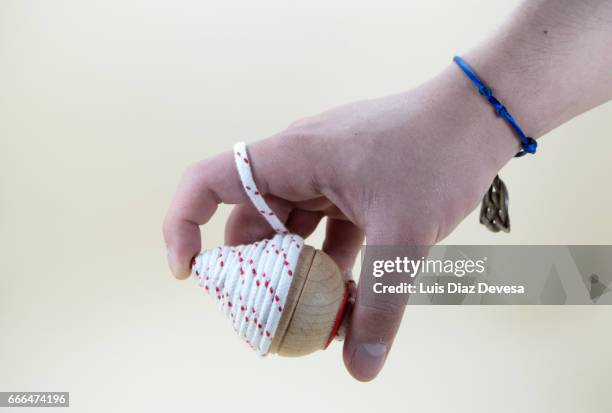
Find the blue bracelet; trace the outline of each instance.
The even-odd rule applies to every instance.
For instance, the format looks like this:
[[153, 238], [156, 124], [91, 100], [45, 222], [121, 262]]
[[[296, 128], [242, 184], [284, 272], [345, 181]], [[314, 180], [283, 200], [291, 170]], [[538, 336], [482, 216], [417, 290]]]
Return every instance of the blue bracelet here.
[[521, 143], [521, 150], [514, 156], [519, 157], [524, 156], [526, 153], [535, 154], [537, 147], [537, 142], [531, 137], [526, 136], [516, 121], [501, 102], [495, 98], [491, 89], [483, 82], [479, 78], [464, 60], [460, 56], [455, 56], [453, 60], [469, 78], [476, 87], [481, 95], [485, 97], [495, 110], [496, 114], [508, 122], [519, 138]]

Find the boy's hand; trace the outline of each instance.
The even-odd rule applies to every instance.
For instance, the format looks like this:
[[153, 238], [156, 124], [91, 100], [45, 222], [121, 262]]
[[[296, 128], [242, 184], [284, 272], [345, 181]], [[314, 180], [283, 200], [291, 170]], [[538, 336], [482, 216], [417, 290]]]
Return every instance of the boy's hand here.
[[[497, 172], [519, 149], [519, 141], [507, 125], [496, 117], [486, 101], [477, 93], [465, 75], [452, 65], [433, 80], [408, 93], [347, 105], [295, 123], [280, 134], [248, 146], [256, 182], [278, 215], [286, 221], [289, 229], [304, 236], [310, 234], [324, 216], [328, 217], [324, 248], [344, 271], [351, 268], [365, 236], [369, 245], [432, 245], [443, 239], [478, 204]], [[612, 56], [609, 52], [612, 35], [612, 2], [605, 0], [566, 1], [542, 0], [535, 2], [525, 2], [498, 33], [476, 50], [464, 56], [531, 137], [538, 137], [575, 116], [612, 98]], [[238, 204], [226, 224], [227, 243], [247, 243], [269, 236], [270, 229], [251, 207], [236, 172], [232, 152], [193, 164], [184, 177], [163, 225], [170, 267], [177, 278], [187, 278], [191, 260], [201, 249], [199, 226], [208, 222], [220, 202]], [[344, 345], [344, 359], [349, 372], [359, 380], [370, 380], [378, 374], [387, 356], [402, 317], [403, 307], [385, 301], [385, 295], [375, 295], [375, 300], [364, 300], [364, 288], [361, 282]]]
[[[300, 120], [278, 135], [248, 146], [256, 183], [275, 211], [291, 231], [306, 237], [312, 233], [323, 217], [327, 217], [324, 249], [344, 271], [350, 271], [366, 235], [369, 245], [432, 245], [444, 238], [479, 202], [501, 165], [518, 150], [518, 141], [491, 117], [489, 124], [475, 121], [475, 114], [486, 110], [486, 103], [470, 89], [458, 71], [451, 68], [438, 79], [409, 93], [346, 105], [313, 117]], [[190, 261], [201, 249], [199, 226], [209, 221], [219, 203], [237, 204], [226, 224], [226, 243], [231, 244], [250, 243], [272, 235], [272, 230], [248, 201], [235, 168], [233, 154], [228, 152], [192, 165], [184, 176], [165, 222], [164, 231], [172, 271], [179, 278], [188, 277], [190, 270]], [[401, 320], [403, 307], [383, 301], [384, 297], [373, 302], [360, 300], [360, 291], [353, 310], [344, 347], [345, 364], [352, 375], [361, 380], [373, 379], [382, 367]], [[498, 139], [492, 139], [488, 132], [497, 127]]]

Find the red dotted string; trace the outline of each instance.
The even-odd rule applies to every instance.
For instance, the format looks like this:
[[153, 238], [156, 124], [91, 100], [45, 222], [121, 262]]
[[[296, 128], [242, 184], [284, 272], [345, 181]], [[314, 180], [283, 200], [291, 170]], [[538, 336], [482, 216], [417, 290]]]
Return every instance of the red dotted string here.
[[237, 143], [234, 150], [237, 170], [247, 195], [255, 207], [277, 233], [275, 237], [248, 245], [234, 246], [225, 246], [202, 252], [192, 263], [192, 271], [204, 291], [217, 300], [221, 309], [231, 321], [234, 329], [252, 348], [262, 355], [267, 354], [284, 309], [284, 305], [303, 244], [303, 239], [297, 235], [289, 233], [284, 225], [269, 206], [255, 184], [246, 147], [243, 143]]

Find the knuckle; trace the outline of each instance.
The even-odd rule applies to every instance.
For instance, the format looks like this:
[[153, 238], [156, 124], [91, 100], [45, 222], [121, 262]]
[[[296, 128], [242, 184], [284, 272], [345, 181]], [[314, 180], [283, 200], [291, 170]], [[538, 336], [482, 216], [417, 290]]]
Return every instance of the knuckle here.
[[201, 174], [201, 171], [205, 169], [208, 161], [206, 160], [199, 160], [188, 165], [185, 169], [183, 173], [182, 178], [183, 182], [188, 182], [194, 179]]
[[299, 130], [289, 129], [278, 134], [273, 146], [277, 152], [277, 156], [282, 156], [286, 159], [291, 160], [292, 165], [306, 172], [300, 179], [309, 179], [311, 188], [315, 188], [318, 181], [314, 178], [326, 174], [325, 170], [330, 166], [328, 160], [325, 147], [327, 141], [324, 136], [314, 131], [303, 128]]
[[282, 148], [292, 152], [303, 154], [309, 153], [311, 149], [316, 147], [317, 143], [316, 142], [318, 138], [314, 133], [303, 131], [296, 131], [288, 130], [280, 134], [280, 141], [279, 143]]
[[193, 162], [188, 165], [185, 169], [183, 173], [183, 177], [189, 177], [195, 175], [197, 170], [198, 170], [203, 161], [199, 161]]

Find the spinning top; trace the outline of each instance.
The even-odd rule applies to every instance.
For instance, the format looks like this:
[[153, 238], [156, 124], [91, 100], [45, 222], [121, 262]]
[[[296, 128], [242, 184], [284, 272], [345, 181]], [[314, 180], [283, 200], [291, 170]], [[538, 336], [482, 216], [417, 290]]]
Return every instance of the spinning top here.
[[344, 316], [344, 311], [348, 296], [348, 291], [343, 276], [334, 261], [326, 253], [305, 245], [299, 258], [293, 281], [289, 290], [284, 311], [280, 320], [274, 339], [270, 348], [270, 352], [285, 356], [302, 356], [326, 348], [336, 335]]
[[341, 271], [327, 254], [304, 244], [304, 240], [298, 234], [291, 234], [267, 204], [255, 185], [246, 148], [242, 142], [234, 146], [236, 166], [246, 193], [255, 207], [277, 233], [273, 238], [239, 246], [222, 246], [203, 252], [193, 259], [192, 272], [202, 288], [218, 301], [222, 311], [231, 322], [238, 335], [260, 354], [275, 353], [284, 356], [301, 356], [326, 348], [336, 335], [344, 316], [344, 311], [348, 298], [348, 289]]
[[302, 244], [300, 236], [278, 234], [273, 238], [248, 245], [220, 247], [203, 252], [194, 259], [192, 270], [201, 287], [217, 300], [223, 313], [228, 317], [239, 336], [261, 355], [274, 353], [284, 356], [302, 356], [327, 347], [336, 335], [342, 321], [348, 297], [348, 289], [341, 271], [330, 257], [323, 252]]

